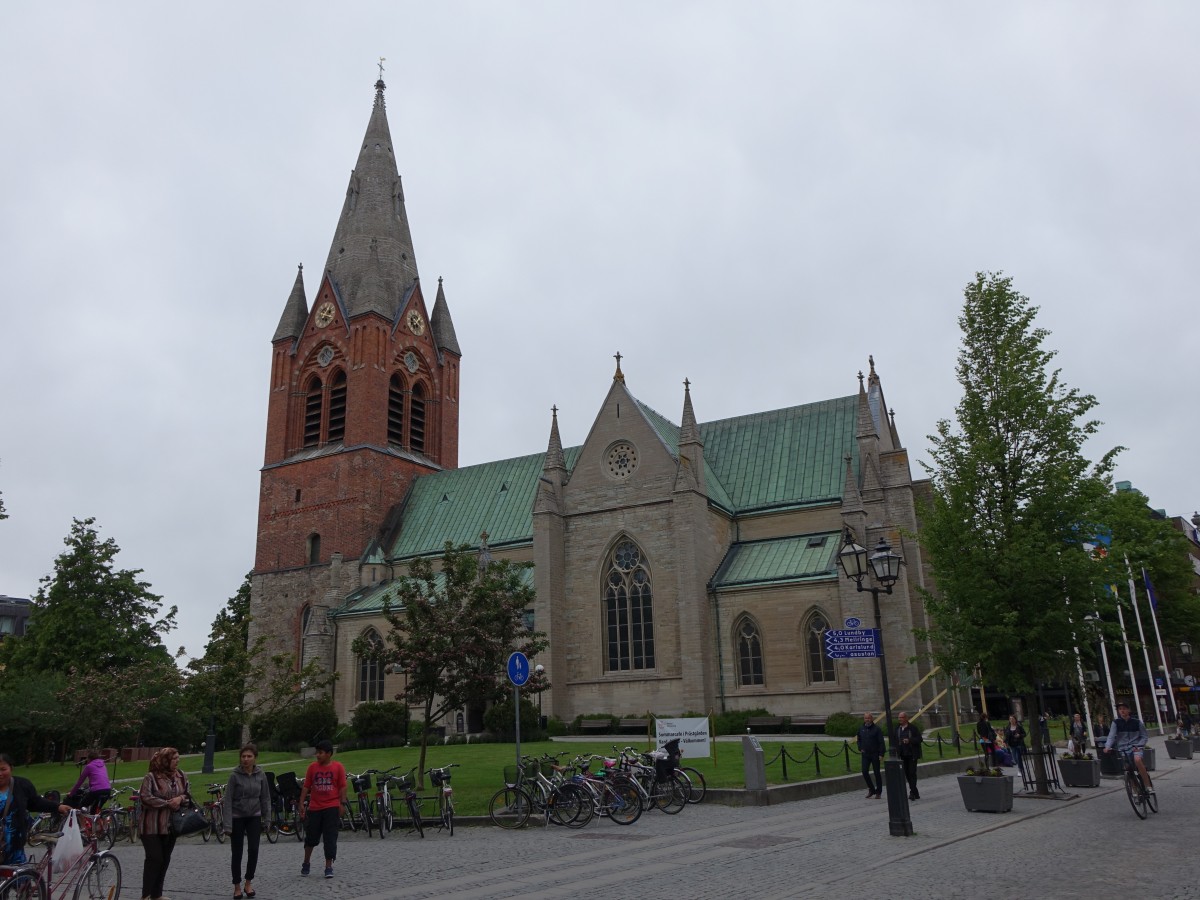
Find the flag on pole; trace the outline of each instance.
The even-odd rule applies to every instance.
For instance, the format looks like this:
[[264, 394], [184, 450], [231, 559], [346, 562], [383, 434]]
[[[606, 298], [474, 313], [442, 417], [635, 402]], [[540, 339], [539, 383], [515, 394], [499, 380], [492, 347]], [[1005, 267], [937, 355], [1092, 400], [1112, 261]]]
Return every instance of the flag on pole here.
[[1152, 610], [1157, 611], [1157, 602], [1155, 593], [1148, 573], [1143, 566], [1142, 571], [1142, 575], [1150, 605]]

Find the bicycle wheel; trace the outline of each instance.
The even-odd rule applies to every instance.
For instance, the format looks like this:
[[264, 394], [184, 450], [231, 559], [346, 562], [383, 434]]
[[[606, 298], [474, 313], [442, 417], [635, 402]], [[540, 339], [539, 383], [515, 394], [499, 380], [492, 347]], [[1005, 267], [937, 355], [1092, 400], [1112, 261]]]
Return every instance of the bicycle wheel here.
[[106, 811], [97, 816], [94, 831], [98, 849], [102, 851], [111, 850], [115, 842], [116, 836], [116, 825], [111, 811]]
[[373, 836], [374, 823], [372, 814], [371, 805], [369, 800], [360, 800], [360, 820], [367, 833], [368, 837]]
[[391, 831], [394, 826], [394, 814], [392, 809], [390, 800], [380, 797], [378, 803], [379, 815], [378, 822], [380, 839], [383, 839]]
[[703, 773], [691, 767], [686, 767], [678, 770], [684, 774], [689, 783], [689, 794], [686, 802], [694, 804], [699, 803], [704, 799], [706, 793], [706, 782]]
[[419, 837], [424, 838], [424, 830], [420, 807], [420, 803], [417, 797], [413, 796], [409, 796], [406, 800], [408, 810], [411, 821]]
[[224, 843], [226, 834], [224, 824], [223, 816], [221, 810], [215, 808], [214, 813], [214, 820], [213, 827], [218, 843]]
[[100, 852], [89, 862], [74, 893], [74, 900], [118, 900], [121, 892], [122, 878], [120, 860], [114, 855], [107, 852]]
[[1136, 773], [1126, 773], [1125, 785], [1128, 797], [1136, 815], [1141, 819], [1147, 819], [1144, 796], [1141, 790], [1140, 781]]
[[690, 787], [685, 777], [678, 772], [673, 772], [669, 778], [662, 782], [657, 783], [655, 789], [658, 808], [667, 814], [672, 815], [679, 813], [687, 804], [687, 800], [690, 792]]
[[591, 792], [577, 784], [567, 783], [557, 787], [550, 799], [551, 803], [550, 808], [552, 819], [558, 824], [577, 829], [586, 826], [594, 816], [593, 798]]
[[503, 828], [513, 829], [523, 827], [529, 819], [532, 809], [532, 802], [527, 794], [519, 788], [505, 788], [496, 792], [492, 797], [489, 803], [489, 815], [493, 824]]
[[290, 814], [292, 833], [298, 842], [303, 842], [305, 829], [304, 822], [300, 817], [299, 811], [294, 809]]
[[635, 786], [624, 780], [615, 780], [606, 786], [605, 797], [609, 817], [615, 824], [626, 825], [634, 824], [641, 816], [643, 809], [640, 793]]
[[15, 870], [12, 875], [0, 883], [0, 900], [47, 900], [48, 893], [46, 884], [38, 876], [36, 866], [23, 866]]
[[1145, 795], [1147, 804], [1150, 810], [1156, 814], [1158, 811], [1158, 802], [1156, 793], [1152, 792], [1153, 784], [1148, 775], [1146, 780], [1150, 781], [1150, 789], [1147, 790]]
[[277, 843], [279, 838], [280, 832], [278, 824], [273, 815], [269, 814], [263, 814], [262, 819], [262, 831], [265, 835], [269, 843], [273, 845]]

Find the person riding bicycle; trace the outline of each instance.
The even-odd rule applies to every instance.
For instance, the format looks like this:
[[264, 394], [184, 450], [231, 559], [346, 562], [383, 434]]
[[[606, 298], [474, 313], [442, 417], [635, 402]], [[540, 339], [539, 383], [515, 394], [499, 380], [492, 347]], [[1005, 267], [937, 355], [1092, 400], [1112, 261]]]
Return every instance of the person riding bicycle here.
[[1105, 746], [1105, 753], [1111, 753], [1115, 745], [1117, 750], [1132, 760], [1138, 771], [1143, 785], [1150, 794], [1154, 792], [1143, 758], [1143, 751], [1148, 741], [1148, 732], [1143, 722], [1131, 716], [1129, 705], [1124, 702], [1118, 702], [1118, 717], [1112, 724]]
[[[93, 813], [98, 812], [101, 805], [111, 797], [111, 785], [104, 756], [98, 748], [91, 748], [88, 753], [87, 762], [83, 767], [75, 784], [64, 800], [68, 805]], [[85, 782], [87, 786], [86, 794], [83, 789]]]

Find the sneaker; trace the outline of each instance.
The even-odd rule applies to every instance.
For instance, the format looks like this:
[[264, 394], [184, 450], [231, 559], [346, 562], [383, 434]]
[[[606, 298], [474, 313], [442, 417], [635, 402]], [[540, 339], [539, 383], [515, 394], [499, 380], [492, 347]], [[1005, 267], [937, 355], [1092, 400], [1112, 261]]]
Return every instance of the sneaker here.
[[334, 871], [332, 867], [326, 867], [324, 870], [324, 876], [326, 879], [330, 879], [334, 877]]
[[310, 863], [306, 862], [301, 865], [301, 876], [308, 876], [311, 870], [310, 867]]

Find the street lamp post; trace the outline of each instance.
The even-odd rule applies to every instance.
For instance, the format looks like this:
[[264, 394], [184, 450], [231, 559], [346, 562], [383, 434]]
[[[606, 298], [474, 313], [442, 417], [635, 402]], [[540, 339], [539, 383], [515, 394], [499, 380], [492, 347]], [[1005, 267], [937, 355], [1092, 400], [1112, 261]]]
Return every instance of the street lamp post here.
[[[902, 558], [881, 538], [873, 554], [856, 544], [847, 530], [844, 544], [838, 556], [839, 564], [847, 578], [854, 581], [858, 592], [868, 592], [872, 595], [876, 628], [879, 634], [879, 658], [889, 751], [885, 764], [885, 783], [887, 790], [890, 834], [894, 836], [911, 836], [913, 832], [902, 764], [895, 746], [896, 734], [893, 723], [879, 599], [881, 593], [892, 594], [893, 586], [898, 579]], [[877, 584], [864, 585], [864, 580], [871, 575]]]
[[544, 731], [546, 728], [546, 720], [542, 713], [542, 697], [543, 691], [542, 680], [544, 675], [545, 669], [544, 665], [538, 664], [534, 669], [535, 675], [537, 679], [539, 688], [537, 696], [538, 700], [539, 728]]

